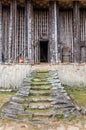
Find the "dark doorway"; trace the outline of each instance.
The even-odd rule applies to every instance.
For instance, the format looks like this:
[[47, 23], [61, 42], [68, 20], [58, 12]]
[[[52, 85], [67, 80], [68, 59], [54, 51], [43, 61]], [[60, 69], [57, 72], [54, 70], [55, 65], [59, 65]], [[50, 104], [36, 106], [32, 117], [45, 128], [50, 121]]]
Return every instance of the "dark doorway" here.
[[41, 41], [40, 44], [40, 62], [48, 62], [48, 41]]

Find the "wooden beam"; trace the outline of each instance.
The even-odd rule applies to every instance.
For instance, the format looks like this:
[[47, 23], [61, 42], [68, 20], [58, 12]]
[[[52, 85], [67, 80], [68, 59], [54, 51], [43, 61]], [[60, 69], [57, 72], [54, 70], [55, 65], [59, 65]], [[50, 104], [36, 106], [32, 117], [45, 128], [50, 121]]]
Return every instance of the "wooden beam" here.
[[2, 0], [0, 0], [0, 63], [2, 63]]
[[73, 28], [74, 36], [73, 34], [74, 38], [73, 51], [73, 57], [74, 63], [77, 63], [78, 62], [79, 64], [80, 60], [80, 12], [79, 5], [79, 1], [74, 1], [73, 4]]

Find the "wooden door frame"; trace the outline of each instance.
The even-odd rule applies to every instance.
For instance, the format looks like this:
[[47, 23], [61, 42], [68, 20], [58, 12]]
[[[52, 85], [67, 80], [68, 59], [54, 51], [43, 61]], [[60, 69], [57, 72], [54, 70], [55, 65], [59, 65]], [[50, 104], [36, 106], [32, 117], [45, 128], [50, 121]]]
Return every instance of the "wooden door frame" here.
[[47, 52], [48, 50], [47, 56], [48, 60], [47, 58], [47, 63], [49, 63], [49, 40], [45, 39], [41, 40], [40, 40], [38, 45], [38, 49], [39, 53], [38, 52], [39, 56], [38, 54], [39, 63], [41, 63], [40, 58], [40, 43], [42, 42], [46, 42], [48, 44], [47, 47]]

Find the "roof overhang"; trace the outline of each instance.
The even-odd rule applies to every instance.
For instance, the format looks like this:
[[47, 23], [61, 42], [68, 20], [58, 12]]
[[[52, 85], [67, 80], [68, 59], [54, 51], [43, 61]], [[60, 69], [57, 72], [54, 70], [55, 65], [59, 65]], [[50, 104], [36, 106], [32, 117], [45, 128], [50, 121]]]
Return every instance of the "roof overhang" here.
[[[49, 1], [58, 1], [60, 7], [63, 8], [72, 8], [73, 6], [73, 1], [77, 1], [75, 0], [29, 0], [32, 1], [34, 6], [39, 7], [47, 8], [49, 5]], [[86, 0], [79, 0], [81, 8], [82, 7], [86, 7]], [[25, 0], [16, 0], [18, 1], [18, 5], [24, 6], [25, 4]], [[2, 0], [2, 3], [6, 5], [10, 5], [11, 0]]]

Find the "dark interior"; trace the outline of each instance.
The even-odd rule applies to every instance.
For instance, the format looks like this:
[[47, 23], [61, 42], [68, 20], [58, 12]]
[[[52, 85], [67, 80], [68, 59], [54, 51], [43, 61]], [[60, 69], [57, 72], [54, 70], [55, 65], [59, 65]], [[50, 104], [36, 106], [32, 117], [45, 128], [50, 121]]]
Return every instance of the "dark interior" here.
[[40, 44], [40, 62], [48, 62], [48, 41], [41, 41]]

